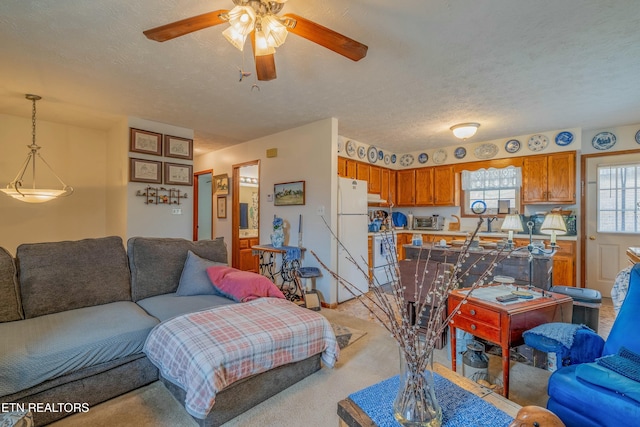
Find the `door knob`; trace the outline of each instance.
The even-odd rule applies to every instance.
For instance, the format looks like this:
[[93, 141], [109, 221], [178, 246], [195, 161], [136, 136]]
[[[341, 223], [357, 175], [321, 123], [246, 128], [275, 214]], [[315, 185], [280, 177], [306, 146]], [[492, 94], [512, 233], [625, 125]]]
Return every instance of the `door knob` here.
[[592, 235], [590, 237], [589, 235], [589, 240], [596, 240], [596, 237]]

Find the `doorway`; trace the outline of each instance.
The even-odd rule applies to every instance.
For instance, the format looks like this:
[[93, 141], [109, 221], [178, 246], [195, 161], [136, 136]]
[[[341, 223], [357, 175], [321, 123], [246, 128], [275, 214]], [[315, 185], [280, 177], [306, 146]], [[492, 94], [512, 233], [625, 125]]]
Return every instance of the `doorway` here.
[[209, 240], [213, 238], [213, 231], [212, 227], [213, 219], [213, 205], [212, 196], [213, 192], [212, 183], [213, 170], [212, 169], [194, 173], [194, 192], [193, 225], [193, 241], [204, 240]]
[[[583, 244], [584, 250], [582, 274], [584, 287], [599, 290], [604, 297], [610, 297], [615, 278], [618, 272], [629, 265], [626, 256], [626, 249], [631, 246], [638, 246], [638, 231], [629, 228], [629, 224], [636, 221], [632, 212], [630, 219], [626, 213], [627, 224], [625, 226], [625, 203], [630, 205], [626, 207], [633, 210], [637, 202], [634, 189], [624, 187], [632, 184], [625, 170], [627, 165], [640, 165], [640, 151], [635, 150], [606, 155], [585, 155], [583, 161], [583, 174], [585, 183], [584, 204], [586, 216], [583, 221]], [[633, 200], [628, 198], [633, 196]]]
[[253, 254], [251, 247], [259, 244], [260, 180], [259, 159], [241, 164], [233, 165], [232, 178], [232, 267], [242, 270], [259, 273], [259, 263], [258, 256]]

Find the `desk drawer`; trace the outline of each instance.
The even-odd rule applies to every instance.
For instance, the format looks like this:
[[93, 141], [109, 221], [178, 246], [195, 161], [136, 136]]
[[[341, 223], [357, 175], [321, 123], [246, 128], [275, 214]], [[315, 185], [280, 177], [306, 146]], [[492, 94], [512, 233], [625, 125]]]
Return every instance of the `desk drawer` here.
[[468, 302], [462, 305], [459, 310], [462, 313], [457, 316], [467, 317], [470, 321], [477, 322], [481, 322], [493, 327], [500, 328], [500, 315], [498, 312], [490, 310], [486, 308], [477, 306], [472, 303]]
[[493, 327], [486, 324], [475, 319], [460, 315], [453, 317], [452, 324], [454, 327], [465, 331], [473, 335], [490, 341], [497, 344], [501, 343], [501, 336], [499, 327]]

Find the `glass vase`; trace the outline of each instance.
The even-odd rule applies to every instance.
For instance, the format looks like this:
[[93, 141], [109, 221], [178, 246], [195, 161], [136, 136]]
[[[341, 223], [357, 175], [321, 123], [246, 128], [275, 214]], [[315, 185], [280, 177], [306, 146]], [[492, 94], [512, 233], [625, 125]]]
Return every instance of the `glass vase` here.
[[396, 420], [403, 426], [419, 427], [440, 427], [442, 423], [442, 410], [436, 399], [434, 385], [434, 380], [432, 368], [432, 352], [428, 356], [428, 366], [424, 371], [420, 371], [414, 362], [410, 361], [408, 362], [403, 350], [400, 349], [400, 378], [399, 388], [395, 399], [393, 403], [393, 409]]

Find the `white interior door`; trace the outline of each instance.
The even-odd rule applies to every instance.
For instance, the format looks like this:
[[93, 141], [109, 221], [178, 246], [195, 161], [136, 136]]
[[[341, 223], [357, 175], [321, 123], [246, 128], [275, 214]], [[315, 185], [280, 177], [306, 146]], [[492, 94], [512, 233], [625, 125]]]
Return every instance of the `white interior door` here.
[[[610, 181], [600, 178], [601, 188], [598, 188], [598, 166], [603, 170], [622, 165], [640, 164], [640, 153], [588, 158], [586, 164], [587, 185], [586, 194], [586, 232], [585, 287], [599, 290], [604, 297], [610, 297], [612, 288], [615, 278], [619, 271], [627, 266], [626, 249], [630, 246], [640, 246], [640, 235], [637, 230], [637, 215], [640, 192], [627, 190], [622, 202], [618, 185], [610, 185]], [[610, 232], [611, 227], [598, 226], [599, 220], [599, 198], [604, 199], [608, 209], [620, 209], [625, 203], [627, 208], [635, 209], [635, 213], [628, 213], [626, 218], [627, 224], [626, 231]], [[629, 175], [627, 185], [629, 187], [631, 178], [640, 183], [640, 177]], [[628, 226], [634, 220], [636, 224], [636, 230], [632, 231]], [[618, 213], [618, 220], [622, 214]]]

